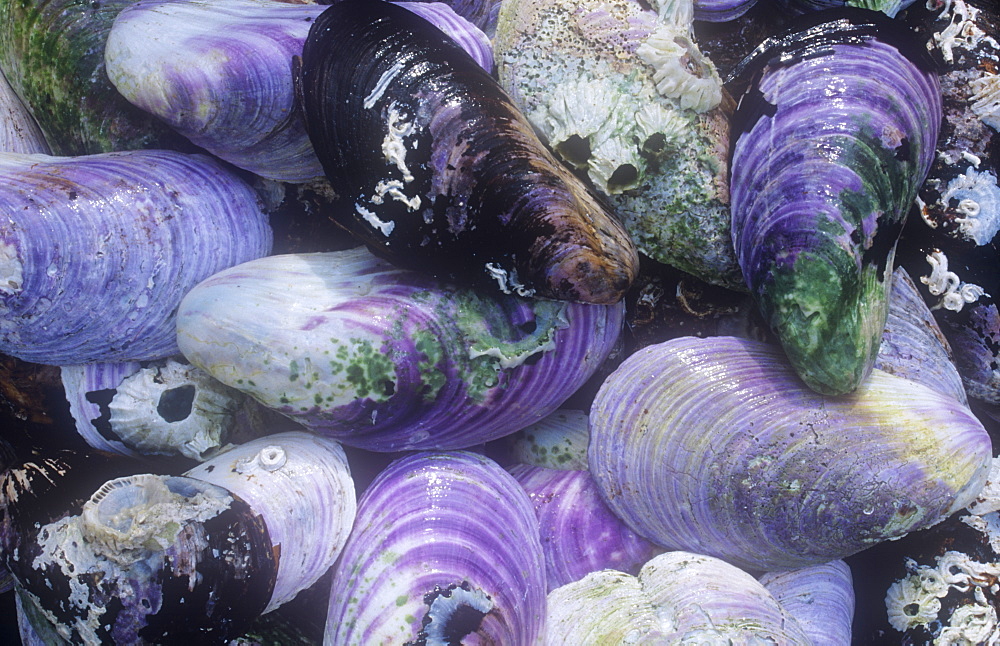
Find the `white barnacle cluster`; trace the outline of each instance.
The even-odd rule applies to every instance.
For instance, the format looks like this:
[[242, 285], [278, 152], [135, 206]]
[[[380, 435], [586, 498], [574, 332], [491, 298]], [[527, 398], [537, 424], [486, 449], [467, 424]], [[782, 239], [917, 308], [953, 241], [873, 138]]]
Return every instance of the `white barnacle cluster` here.
[[667, 23], [660, 25], [636, 51], [636, 55], [644, 62], [653, 68], [653, 78], [657, 89], [663, 96], [677, 100], [682, 108], [705, 112], [718, 106], [722, 98], [722, 82], [713, 63], [703, 56], [690, 36], [688, 25]]
[[953, 202], [957, 203], [955, 210], [962, 216], [955, 220], [962, 234], [979, 245], [988, 244], [1000, 230], [1000, 187], [995, 174], [989, 171], [978, 172], [971, 165], [965, 173], [959, 175], [949, 182], [941, 197], [941, 202], [946, 206]]
[[971, 7], [963, 0], [953, 0], [942, 12], [942, 18], [947, 16], [949, 20], [948, 25], [941, 31], [933, 34], [933, 44], [928, 41], [928, 47], [937, 46], [946, 63], [952, 63], [955, 59], [954, 48], [972, 50], [985, 43], [1000, 51], [1000, 46], [994, 38], [978, 27], [977, 23], [978, 9]]
[[930, 309], [938, 309], [942, 308], [956, 312], [961, 311], [964, 305], [972, 303], [985, 294], [984, 290], [978, 285], [962, 282], [958, 275], [948, 269], [948, 260], [946, 255], [938, 249], [927, 256], [927, 260], [931, 267], [931, 274], [920, 278], [921, 282], [928, 286], [928, 290], [932, 295], [940, 297], [938, 304]]
[[[999, 637], [996, 610], [986, 601], [986, 589], [995, 595], [999, 588], [995, 581], [1000, 572], [1000, 565], [993, 563], [980, 563], [957, 551], [949, 551], [937, 557], [935, 566], [919, 565], [912, 559], [905, 560], [909, 575], [891, 585], [885, 599], [889, 622], [896, 630], [903, 631], [941, 621], [942, 627], [939, 643], [994, 643]], [[941, 600], [953, 591], [963, 594], [972, 591], [974, 602], [959, 607], [948, 617], [940, 618]]]

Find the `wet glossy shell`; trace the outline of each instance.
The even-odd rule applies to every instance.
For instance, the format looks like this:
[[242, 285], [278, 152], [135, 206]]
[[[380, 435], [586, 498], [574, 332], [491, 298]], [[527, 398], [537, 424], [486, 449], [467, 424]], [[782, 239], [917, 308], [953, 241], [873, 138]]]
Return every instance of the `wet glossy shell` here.
[[584, 185], [551, 156], [496, 81], [462, 50], [424, 20], [389, 3], [349, 0], [330, 6], [314, 24], [302, 53], [301, 84], [307, 129], [330, 183], [345, 202], [344, 215], [334, 215], [341, 224], [394, 263], [458, 280], [499, 287], [504, 292], [602, 304], [618, 302], [637, 274], [637, 252], [621, 224], [589, 193]]
[[[114, 85], [131, 103], [159, 117], [191, 142], [240, 167], [270, 179], [293, 182], [305, 182], [324, 175], [295, 105], [291, 59], [299, 55], [313, 20], [321, 14], [326, 5], [289, 3], [272, 0], [141, 0], [120, 11], [108, 36], [105, 53], [108, 75]], [[430, 4], [414, 8], [442, 22], [451, 34], [464, 38], [463, 44], [474, 48], [480, 62], [490, 69], [492, 59], [485, 36], [464, 22], [444, 5]]]
[[347, 444], [381, 452], [425, 448], [464, 448], [507, 435], [545, 417], [585, 383], [609, 353], [620, 332], [623, 307], [534, 300], [455, 287], [418, 272], [397, 269], [361, 248], [341, 252], [271, 256], [220, 272], [190, 291], [178, 311], [178, 341], [187, 359], [227, 385], [238, 389], [311, 429], [334, 437]]
[[640, 534], [669, 549], [682, 549], [718, 556], [750, 570], [785, 569], [813, 565], [852, 554], [874, 544], [939, 522], [974, 499], [985, 482], [992, 454], [989, 435], [971, 412], [951, 396], [940, 394], [923, 385], [875, 370], [855, 394], [835, 398], [821, 396], [801, 384], [779, 349], [763, 343], [731, 337], [704, 339], [684, 337], [642, 349], [629, 357], [602, 385], [591, 410], [590, 468], [609, 506]]
[[733, 241], [746, 284], [801, 377], [811, 388], [826, 394], [844, 394], [856, 388], [871, 369], [886, 319], [893, 254], [906, 215], [931, 164], [941, 116], [941, 101], [937, 75], [911, 33], [877, 11], [833, 13], [818, 13], [813, 21], [763, 43], [747, 62], [743, 75], [753, 80], [734, 117], [731, 182]]
[[842, 560], [835, 560], [824, 564], [779, 572], [767, 572], [759, 578], [760, 582], [795, 619], [809, 637], [813, 646], [837, 646], [851, 643], [852, 625], [855, 608], [855, 597], [851, 568]]
[[356, 512], [355, 488], [346, 456], [338, 442], [309, 433], [293, 431], [271, 435], [231, 448], [185, 473], [186, 476], [221, 486], [248, 503], [267, 528], [277, 565], [274, 590], [264, 612], [268, 612], [290, 600], [317, 581], [333, 564], [347, 540]]
[[590, 473], [585, 470], [560, 470], [524, 464], [514, 464], [508, 469], [531, 499], [539, 524], [539, 529], [545, 556], [548, 591], [576, 580], [591, 572], [603, 569], [612, 569], [635, 574], [644, 563], [661, 550], [645, 539], [638, 536], [610, 511], [602, 499]]
[[489, 459], [473, 453], [458, 451], [449, 453], [415, 453], [391, 463], [375, 480], [360, 499], [356, 523], [333, 574], [325, 644], [332, 646], [391, 644], [485, 643], [534, 645], [541, 636], [545, 617], [545, 573], [536, 520], [527, 497], [510, 475]]
[[76, 157], [0, 154], [0, 351], [31, 362], [53, 365], [71, 365], [97, 361], [149, 360], [177, 354], [174, 312], [182, 296], [199, 281], [224, 268], [269, 253], [273, 236], [252, 188], [218, 163], [205, 156], [145, 150]]

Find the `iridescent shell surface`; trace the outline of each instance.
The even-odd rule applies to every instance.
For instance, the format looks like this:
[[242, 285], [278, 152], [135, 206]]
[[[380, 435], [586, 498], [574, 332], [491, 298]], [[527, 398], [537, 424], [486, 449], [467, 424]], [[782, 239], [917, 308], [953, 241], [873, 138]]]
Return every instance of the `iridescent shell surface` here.
[[590, 468], [609, 506], [638, 533], [667, 548], [688, 550], [717, 556], [749, 570], [786, 569], [816, 564], [850, 555], [872, 545], [936, 523], [973, 500], [985, 482], [992, 454], [990, 436], [976, 417], [960, 402], [925, 386], [875, 370], [852, 396], [825, 397], [803, 386], [779, 349], [764, 343], [731, 337], [681, 337], [634, 352], [602, 385], [591, 410]]
[[672, 551], [654, 557], [645, 564], [636, 577], [609, 569], [595, 572], [578, 581], [553, 590], [548, 596], [547, 645], [658, 643], [662, 644], [760, 644], [805, 645], [811, 643], [792, 615], [750, 574], [717, 558], [683, 551]]
[[142, 150], [74, 157], [0, 154], [0, 326], [0, 351], [27, 361], [52, 365], [71, 365], [97, 361], [149, 360], [177, 354], [175, 312], [182, 296], [199, 281], [224, 268], [269, 253], [273, 235], [252, 188], [210, 157], [162, 151]]
[[356, 524], [334, 571], [324, 643], [333, 646], [413, 643], [417, 644], [457, 643], [536, 644], [543, 635], [545, 616], [545, 573], [536, 520], [529, 501], [511, 476], [492, 460], [474, 453], [457, 451], [446, 453], [414, 453], [392, 462], [360, 497]]
[[[116, 16], [105, 46], [106, 71], [112, 83], [131, 103], [163, 120], [193, 143], [234, 164], [269, 179], [293, 182], [309, 181], [324, 175], [295, 104], [293, 57], [299, 56], [311, 25], [327, 5], [280, 2], [273, 0], [142, 0], [129, 5]], [[439, 24], [474, 52], [479, 62], [489, 69], [493, 66], [487, 38], [443, 4], [402, 3]]]
[[178, 341], [186, 358], [224, 383], [238, 389], [308, 427], [353, 446], [379, 451], [468, 447], [515, 432], [552, 412], [590, 377], [610, 351], [621, 330], [623, 307], [535, 300], [494, 293], [481, 293], [440, 282], [422, 273], [394, 268], [362, 248], [339, 252], [270, 256], [220, 272], [189, 291], [178, 312]]
[[329, 7], [314, 23], [303, 50], [300, 80], [307, 131], [333, 188], [348, 207], [334, 218], [376, 251], [401, 266], [431, 272], [443, 278], [499, 288], [502, 292], [608, 305], [620, 301], [638, 271], [638, 253], [623, 226], [576, 176], [554, 159], [496, 81], [451, 40], [425, 20], [390, 3], [346, 0]]
[[337, 441], [300, 431], [277, 433], [236, 446], [187, 471], [185, 475], [222, 487], [248, 503], [266, 526], [277, 565], [273, 591], [264, 612], [269, 612], [294, 598], [296, 594], [312, 585], [331, 567], [344, 546], [354, 521], [357, 507], [354, 483], [345, 453]]
[[826, 394], [844, 394], [859, 386], [873, 365], [886, 319], [894, 251], [906, 215], [931, 164], [942, 112], [938, 78], [915, 36], [878, 12], [812, 13], [813, 21], [794, 27], [761, 45], [745, 64], [742, 75], [752, 80], [735, 114], [730, 178], [733, 241], [747, 287], [800, 375], [811, 388]]
[[778, 601], [802, 628], [814, 646], [841, 646], [851, 643], [853, 618], [855, 609], [855, 596], [851, 568], [842, 560], [835, 560], [823, 564], [779, 572], [768, 572], [757, 579]]

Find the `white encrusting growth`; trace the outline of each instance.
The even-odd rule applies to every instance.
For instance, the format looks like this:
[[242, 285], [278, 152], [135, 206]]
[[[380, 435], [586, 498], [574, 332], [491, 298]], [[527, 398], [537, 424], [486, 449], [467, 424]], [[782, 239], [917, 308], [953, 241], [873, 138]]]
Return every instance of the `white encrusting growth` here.
[[405, 184], [399, 180], [382, 180], [375, 186], [375, 192], [370, 201], [375, 204], [383, 204], [387, 195], [394, 200], [401, 202], [407, 207], [408, 211], [415, 211], [419, 209], [421, 205], [421, 199], [419, 195], [409, 197], [404, 193]]
[[405, 119], [404, 115], [400, 112], [397, 105], [393, 103], [388, 107], [387, 122], [388, 129], [383, 141], [381, 149], [386, 161], [394, 165], [402, 173], [404, 182], [411, 182], [414, 178], [406, 164], [406, 151], [404, 138], [412, 134], [414, 130], [414, 125], [412, 121]]
[[373, 89], [364, 99], [363, 106], [366, 109], [371, 109], [380, 99], [389, 85], [404, 67], [404, 62], [399, 60], [391, 67], [383, 72]]
[[678, 100], [681, 107], [703, 113], [718, 106], [722, 98], [722, 82], [712, 62], [702, 55], [687, 33], [687, 25], [666, 24], [658, 26], [645, 42], [636, 49], [636, 56], [654, 69], [653, 77], [658, 91], [664, 96]]
[[392, 232], [395, 226], [395, 222], [389, 221], [387, 222], [379, 219], [375, 213], [359, 204], [355, 204], [356, 212], [362, 216], [369, 225], [378, 230], [384, 235], [388, 237]]
[[942, 56], [947, 63], [952, 63], [955, 59], [954, 48], [972, 50], [985, 42], [995, 49], [1000, 51], [1000, 46], [995, 39], [977, 26], [978, 9], [971, 7], [963, 0], [954, 0], [942, 12], [941, 17], [949, 17], [949, 23], [942, 31], [933, 34], [933, 44], [928, 41], [928, 48], [935, 46], [940, 50]]
[[23, 266], [18, 256], [17, 248], [13, 245], [0, 241], [0, 292], [9, 295], [15, 294], [20, 291], [23, 283]]
[[928, 290], [932, 295], [941, 297], [937, 305], [930, 309], [938, 309], [942, 308], [956, 312], [961, 311], [964, 305], [972, 303], [985, 294], [984, 290], [978, 285], [962, 282], [958, 275], [948, 269], [948, 260], [945, 254], [938, 250], [936, 250], [926, 257], [928, 262], [931, 266], [931, 274], [920, 278], [921, 282], [928, 285]]
[[963, 216], [955, 220], [964, 236], [974, 241], [979, 245], [988, 244], [1000, 230], [1000, 187], [995, 174], [988, 171], [978, 172], [971, 165], [966, 171], [949, 182], [941, 197], [941, 203], [947, 207], [951, 202], [957, 202], [956, 211]]
[[496, 263], [489, 262], [485, 264], [485, 268], [488, 275], [492, 278], [497, 281], [500, 290], [506, 294], [516, 294], [523, 297], [532, 297], [536, 290], [525, 287], [519, 280], [515, 270], [505, 270]]

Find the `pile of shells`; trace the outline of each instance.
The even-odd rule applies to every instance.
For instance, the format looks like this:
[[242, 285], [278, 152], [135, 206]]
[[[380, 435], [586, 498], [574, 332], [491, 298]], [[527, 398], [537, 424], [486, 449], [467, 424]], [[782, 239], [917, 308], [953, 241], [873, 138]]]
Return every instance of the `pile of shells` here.
[[868, 2], [862, 10], [840, 0], [456, 0], [445, 2], [226, 0], [117, 0], [89, 4], [0, 2], [0, 290], [0, 599], [18, 622], [0, 641], [30, 644], [294, 644], [998, 643], [997, 481], [992, 435], [1000, 419], [1000, 347], [996, 239], [1000, 226], [1000, 13], [990, 0]]

